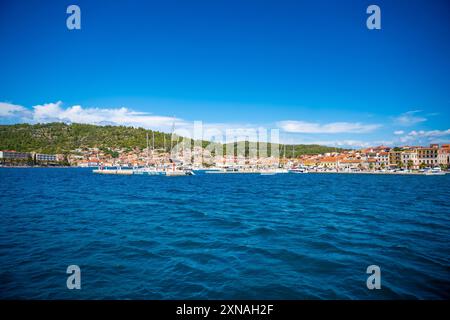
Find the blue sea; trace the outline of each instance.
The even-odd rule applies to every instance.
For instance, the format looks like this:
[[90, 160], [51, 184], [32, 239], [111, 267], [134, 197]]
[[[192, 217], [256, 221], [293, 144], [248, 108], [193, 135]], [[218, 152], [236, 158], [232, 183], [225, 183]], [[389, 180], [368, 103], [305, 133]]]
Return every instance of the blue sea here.
[[[200, 174], [188, 177], [94, 175], [89, 169], [61, 168], [1, 168], [0, 176], [0, 298], [5, 299], [450, 299], [450, 176], [421, 176], [334, 174], [285, 174], [270, 176], [246, 174]], [[69, 290], [66, 286], [68, 265], [78, 265], [81, 270], [81, 290]], [[368, 290], [366, 268], [375, 264], [381, 269], [381, 290]]]

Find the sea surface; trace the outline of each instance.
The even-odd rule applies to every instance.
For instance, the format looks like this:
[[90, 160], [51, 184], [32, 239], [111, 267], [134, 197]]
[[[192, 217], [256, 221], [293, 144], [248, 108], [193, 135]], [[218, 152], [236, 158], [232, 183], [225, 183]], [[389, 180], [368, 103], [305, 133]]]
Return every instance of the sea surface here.
[[[94, 175], [89, 169], [60, 168], [0, 168], [0, 298], [5, 299], [450, 299], [450, 176], [419, 176], [340, 174], [285, 174], [270, 176], [247, 174], [200, 174], [188, 177]], [[81, 290], [69, 290], [66, 286], [68, 265], [78, 265], [81, 270]], [[366, 268], [375, 264], [381, 268], [381, 290], [368, 290]]]

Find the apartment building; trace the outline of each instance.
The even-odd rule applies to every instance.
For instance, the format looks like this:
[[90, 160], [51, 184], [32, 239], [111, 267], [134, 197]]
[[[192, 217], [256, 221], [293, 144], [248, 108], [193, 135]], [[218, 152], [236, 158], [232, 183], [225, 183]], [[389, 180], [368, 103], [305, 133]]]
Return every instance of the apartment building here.
[[389, 166], [398, 166], [399, 162], [400, 164], [402, 160], [402, 151], [400, 150], [390, 150], [389, 153]]
[[53, 155], [47, 154], [36, 153], [34, 156], [35, 161], [40, 162], [54, 162], [58, 161], [58, 159], [57, 155]]
[[422, 164], [429, 166], [433, 166], [438, 165], [438, 164], [439, 145], [430, 145], [430, 147], [422, 147], [417, 149], [418, 159], [419, 163]]
[[390, 166], [389, 165], [389, 152], [382, 151], [382, 152], [377, 153], [375, 157], [376, 162], [375, 163], [376, 168], [381, 168]]
[[406, 167], [409, 169], [418, 169], [420, 164], [419, 161], [418, 154], [417, 150], [406, 150], [402, 152], [401, 153], [401, 163]]
[[31, 154], [26, 152], [19, 152], [8, 150], [4, 151], [0, 151], [0, 159], [5, 160], [28, 160], [31, 158]]
[[443, 147], [445, 146], [444, 144], [443, 146], [438, 152], [438, 164], [443, 165], [449, 165], [450, 163], [450, 145], [446, 145], [446, 146], [448, 146], [447, 148]]

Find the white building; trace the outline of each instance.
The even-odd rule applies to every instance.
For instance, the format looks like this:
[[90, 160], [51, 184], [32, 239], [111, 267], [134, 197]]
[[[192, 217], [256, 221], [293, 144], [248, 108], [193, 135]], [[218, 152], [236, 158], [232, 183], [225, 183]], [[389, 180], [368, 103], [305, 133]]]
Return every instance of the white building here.
[[38, 161], [43, 161], [48, 162], [46, 161], [56, 162], [57, 160], [57, 156], [55, 155], [44, 154], [36, 153], [35, 156], [35, 160]]
[[408, 166], [410, 163], [411, 165], [410, 169], [417, 169], [419, 166], [419, 162], [418, 153], [414, 150], [406, 150], [401, 153], [401, 162], [402, 162], [404, 166]]

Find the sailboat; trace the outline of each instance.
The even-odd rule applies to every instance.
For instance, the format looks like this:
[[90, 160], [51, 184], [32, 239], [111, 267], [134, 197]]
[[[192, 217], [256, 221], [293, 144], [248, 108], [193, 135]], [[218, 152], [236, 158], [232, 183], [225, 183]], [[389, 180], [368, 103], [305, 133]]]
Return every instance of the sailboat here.
[[[169, 161], [172, 165], [171, 170], [167, 168], [165, 171], [166, 176], [184, 176], [195, 175], [193, 171], [188, 169], [178, 168], [176, 166], [175, 159], [172, 159], [169, 155]], [[171, 134], [170, 152], [172, 152], [172, 148], [173, 148], [172, 144], [175, 128], [175, 123], [173, 120]], [[178, 137], [177, 140], [178, 142]]]
[[[305, 166], [301, 165], [300, 166], [294, 167], [293, 166], [290, 170], [289, 168], [289, 173], [295, 173], [297, 174], [308, 173], [308, 169]], [[292, 159], [294, 159], [295, 158], [294, 143], [292, 146]]]

